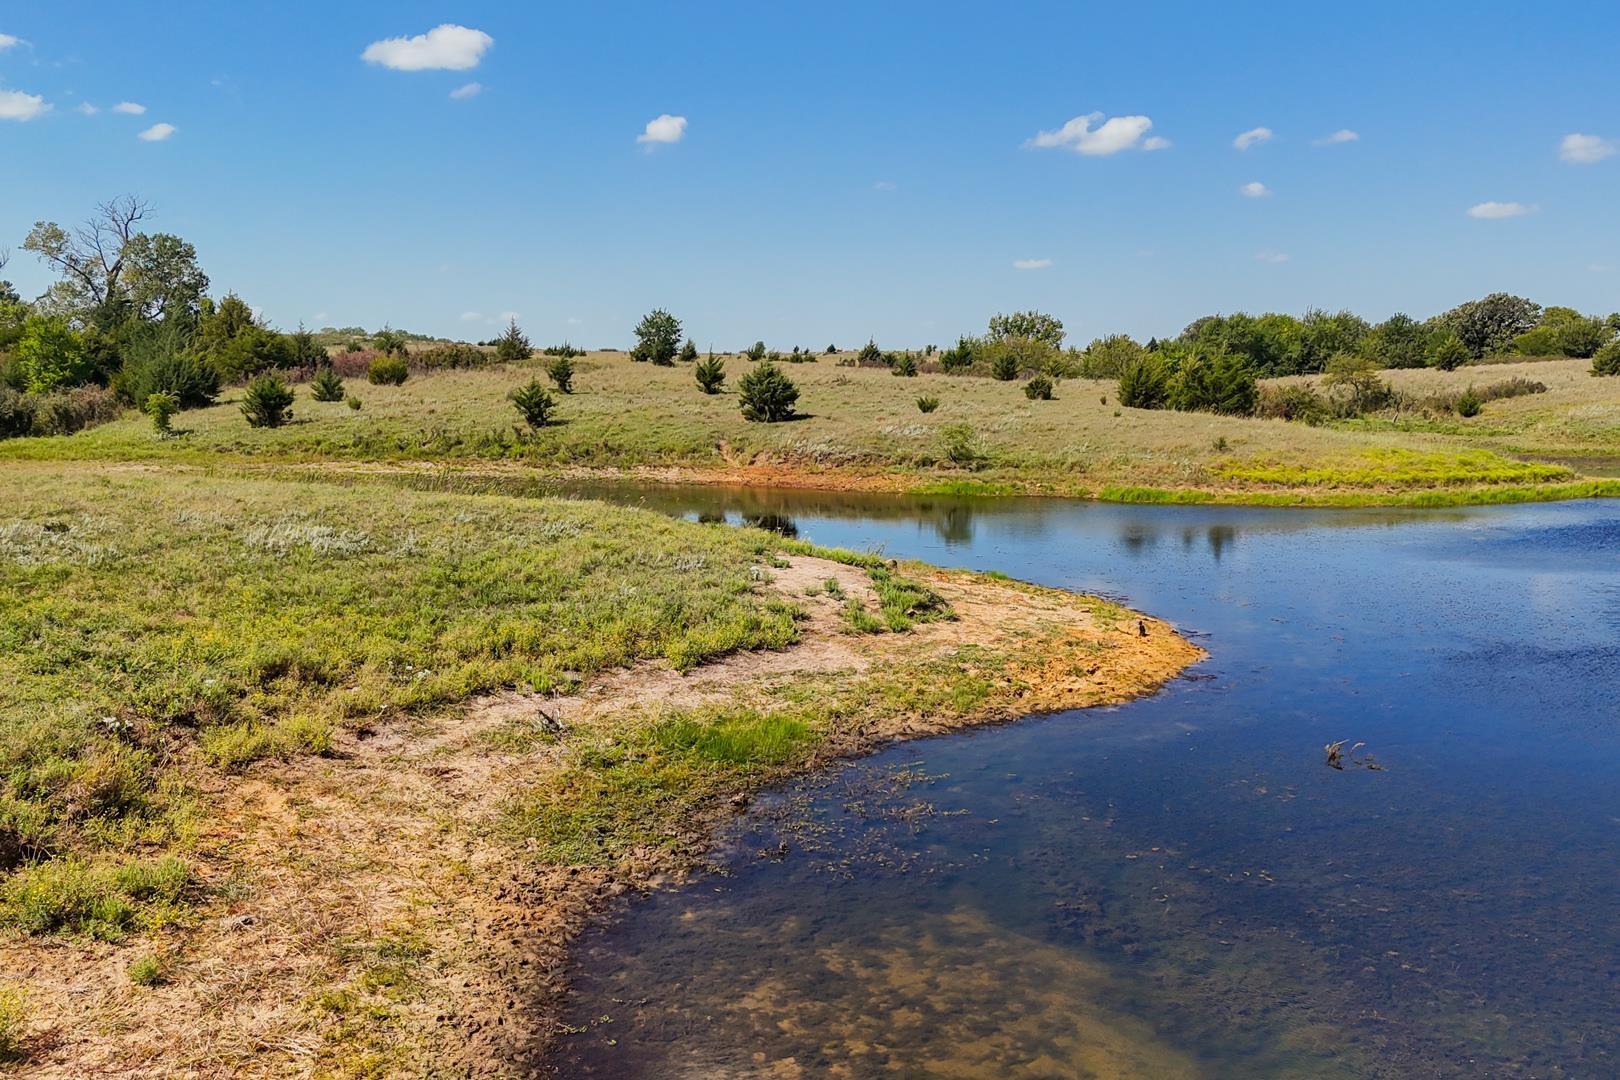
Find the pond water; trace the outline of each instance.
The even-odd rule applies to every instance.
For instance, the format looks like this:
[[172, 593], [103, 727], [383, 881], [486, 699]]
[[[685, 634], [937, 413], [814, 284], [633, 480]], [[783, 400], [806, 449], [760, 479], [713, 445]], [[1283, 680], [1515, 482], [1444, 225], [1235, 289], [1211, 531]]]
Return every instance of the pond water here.
[[[1211, 656], [1156, 696], [1113, 709], [1053, 714], [995, 728], [906, 744], [765, 798], [725, 838], [719, 873], [624, 906], [578, 946], [572, 1025], [556, 1066], [560, 1076], [663, 1077], [1616, 1077], [1620, 1066], [1620, 502], [1591, 502], [1428, 512], [1122, 506], [1043, 500], [959, 500], [718, 489], [613, 488], [582, 492], [705, 519], [750, 520], [820, 542], [984, 570], [1115, 597], [1175, 623]], [[1347, 739], [1342, 769], [1327, 767], [1324, 746]]]

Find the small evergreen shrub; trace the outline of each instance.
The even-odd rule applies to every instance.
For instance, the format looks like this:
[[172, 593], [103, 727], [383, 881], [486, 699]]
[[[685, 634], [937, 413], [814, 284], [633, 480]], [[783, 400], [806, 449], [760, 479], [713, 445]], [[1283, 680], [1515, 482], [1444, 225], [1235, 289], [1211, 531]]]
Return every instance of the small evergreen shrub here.
[[551, 420], [557, 403], [548, 390], [536, 379], [532, 379], [528, 384], [515, 390], [510, 394], [510, 398], [528, 426], [533, 430], [546, 426]]
[[983, 462], [985, 456], [979, 446], [975, 431], [970, 425], [963, 423], [945, 425], [941, 430], [946, 457], [954, 465], [964, 468], [978, 468]]
[[999, 381], [1013, 381], [1019, 376], [1021, 368], [1019, 356], [1016, 352], [1010, 349], [998, 349], [991, 363], [991, 371], [992, 377]]
[[171, 421], [174, 414], [179, 411], [179, 401], [174, 395], [165, 393], [155, 393], [148, 396], [142, 409], [151, 419], [156, 433], [161, 436], [171, 433]]
[[573, 346], [568, 341], [560, 345], [546, 347], [543, 351], [545, 356], [571, 358], [585, 355], [585, 350], [579, 349]]
[[182, 408], [196, 408], [211, 405], [219, 393], [220, 381], [216, 372], [191, 353], [167, 347], [165, 342], [143, 341], [135, 345], [113, 383], [114, 389], [133, 405], [139, 405], [154, 393], [167, 393], [176, 397]]
[[498, 361], [504, 363], [513, 363], [528, 359], [532, 355], [533, 349], [529, 339], [520, 329], [515, 319], [510, 319], [506, 330], [496, 343], [495, 354]]
[[408, 339], [405, 333], [386, 327], [373, 336], [372, 341], [375, 349], [386, 355], [405, 357], [408, 350]]
[[1458, 415], [1465, 418], [1471, 418], [1479, 415], [1483, 407], [1483, 402], [1473, 388], [1469, 387], [1456, 401], [1455, 410]]
[[367, 380], [374, 385], [402, 385], [407, 379], [409, 374], [407, 361], [401, 356], [385, 353], [372, 360], [367, 369]]
[[895, 359], [890, 371], [894, 376], [910, 377], [916, 377], [918, 373], [917, 361], [907, 352], [899, 356]]
[[1472, 354], [1465, 343], [1455, 333], [1445, 333], [1433, 345], [1429, 355], [1433, 366], [1445, 371], [1455, 370], [1473, 358]]
[[291, 406], [294, 400], [294, 391], [280, 375], [272, 373], [260, 376], [248, 384], [240, 408], [249, 425], [256, 428], [275, 428], [281, 426], [291, 418]]
[[408, 358], [409, 362], [420, 368], [429, 370], [481, 368], [497, 361], [498, 356], [475, 345], [461, 342], [453, 342], [437, 345], [415, 353]]
[[886, 359], [882, 351], [875, 345], [875, 341], [869, 338], [868, 342], [861, 348], [857, 355], [856, 360], [858, 366], [878, 366], [886, 363]]
[[698, 358], [699, 353], [694, 341], [688, 338], [682, 348], [678, 355], [678, 359], [683, 362], [695, 362]]
[[1052, 379], [1045, 374], [1037, 374], [1028, 381], [1024, 387], [1025, 396], [1031, 400], [1039, 400], [1048, 401], [1053, 399], [1054, 393], [1054, 384]]
[[1148, 353], [1126, 362], [1121, 372], [1116, 398], [1122, 406], [1141, 409], [1159, 409], [1165, 406], [1169, 391], [1169, 373], [1166, 365], [1156, 354]]
[[920, 412], [927, 414], [936, 411], [939, 406], [940, 402], [937, 397], [929, 396], [919, 396], [916, 400], [916, 405]]
[[1265, 386], [1259, 389], [1253, 415], [1263, 418], [1318, 424], [1326, 420], [1330, 414], [1329, 404], [1323, 396], [1308, 386], [1299, 385]]
[[745, 374], [738, 383], [740, 405], [745, 419], [757, 422], [778, 422], [790, 419], [794, 414], [794, 407], [799, 395], [798, 387], [773, 363], [764, 363]]
[[1598, 350], [1594, 356], [1591, 368], [1591, 374], [1595, 376], [1620, 376], [1620, 339], [1616, 339]]
[[572, 393], [572, 379], [576, 370], [571, 357], [565, 356], [555, 356], [546, 364], [546, 372], [559, 392], [566, 395]]
[[351, 394], [345, 400], [348, 407], [351, 411], [359, 411], [362, 407], [362, 400]]
[[719, 393], [725, 380], [725, 374], [723, 362], [712, 354], [697, 363], [694, 369], [694, 376], [703, 393], [710, 395]]
[[324, 365], [317, 370], [311, 383], [311, 396], [316, 402], [335, 402], [343, 399], [345, 392], [343, 381], [332, 366]]
[[745, 351], [743, 355], [751, 362], [759, 362], [764, 360], [767, 355], [767, 349], [764, 341], [757, 341]]
[[1221, 353], [1213, 356], [1190, 356], [1183, 360], [1169, 381], [1167, 401], [1171, 408], [1181, 411], [1203, 411], [1229, 415], [1247, 415], [1253, 413], [1257, 392], [1256, 379], [1243, 358], [1234, 354]]

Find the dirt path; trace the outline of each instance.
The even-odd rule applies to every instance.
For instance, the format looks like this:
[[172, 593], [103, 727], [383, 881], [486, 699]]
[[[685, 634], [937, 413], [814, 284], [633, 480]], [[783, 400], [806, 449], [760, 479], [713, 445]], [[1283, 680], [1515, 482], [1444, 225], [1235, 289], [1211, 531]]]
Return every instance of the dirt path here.
[[[27, 988], [34, 1025], [21, 1075], [44, 1077], [526, 1075], [556, 1038], [569, 940], [606, 900], [673, 880], [697, 868], [715, 824], [746, 800], [725, 801], [693, 819], [669, 822], [683, 854], [647, 852], [591, 867], [547, 865], [503, 828], [503, 810], [515, 796], [558, 777], [575, 742], [637, 715], [747, 698], [758, 686], [839, 678], [960, 656], [965, 646], [987, 646], [1010, 658], [992, 673], [997, 691], [969, 716], [890, 714], [830, 734], [822, 758], [864, 752], [891, 740], [1047, 710], [1121, 701], [1153, 690], [1203, 654], [1164, 625], [1091, 598], [958, 573], [932, 572], [927, 582], [950, 602], [958, 617], [897, 634], [849, 634], [841, 612], [850, 596], [877, 610], [870, 577], [857, 567], [796, 555], [763, 585], [805, 609], [801, 643], [784, 651], [740, 654], [682, 675], [657, 662], [610, 674], [566, 697], [505, 694], [478, 699], [455, 711], [346, 734], [328, 757], [258, 764], [245, 775], [200, 774], [202, 809], [194, 857], [208, 898], [188, 924], [116, 945], [36, 939], [0, 940], [0, 966]], [[124, 973], [132, 959], [148, 952], [164, 955], [173, 972], [162, 986], [139, 988]]]

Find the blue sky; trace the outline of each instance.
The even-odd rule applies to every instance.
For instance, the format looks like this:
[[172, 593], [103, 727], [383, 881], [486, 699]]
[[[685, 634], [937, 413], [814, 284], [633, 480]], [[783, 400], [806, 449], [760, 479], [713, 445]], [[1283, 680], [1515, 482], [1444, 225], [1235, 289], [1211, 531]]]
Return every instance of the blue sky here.
[[[136, 192], [158, 205], [154, 227], [192, 240], [219, 293], [234, 289], [279, 326], [362, 323], [481, 338], [509, 311], [540, 341], [623, 346], [638, 315], [657, 305], [675, 311], [701, 346], [947, 343], [999, 310], [1034, 307], [1059, 315], [1076, 343], [1110, 331], [1165, 335], [1205, 312], [1349, 307], [1375, 320], [1401, 309], [1421, 317], [1498, 288], [1606, 314], [1620, 302], [1620, 4], [818, 4], [172, 3], [159, 5], [8, 0], [0, 14], [0, 246], [14, 249], [7, 275], [28, 295], [49, 283], [43, 267], [17, 248], [34, 220], [78, 221], [97, 201]], [[1238, 150], [1233, 140], [1258, 128], [1272, 133]], [[425, 41], [367, 47], [451, 26]]]

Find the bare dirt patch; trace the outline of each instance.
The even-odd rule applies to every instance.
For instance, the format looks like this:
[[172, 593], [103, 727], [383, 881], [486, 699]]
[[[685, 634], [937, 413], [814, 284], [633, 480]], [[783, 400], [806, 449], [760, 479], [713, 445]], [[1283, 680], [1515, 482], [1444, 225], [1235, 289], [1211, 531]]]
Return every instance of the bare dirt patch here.
[[[841, 612], [852, 597], [875, 612], [877, 600], [865, 570], [818, 558], [792, 556], [762, 584], [803, 609], [801, 643], [783, 651], [742, 653], [682, 675], [660, 662], [611, 673], [566, 696], [503, 693], [434, 716], [408, 717], [341, 736], [331, 755], [255, 765], [243, 776], [196, 770], [205, 809], [193, 856], [207, 896], [193, 920], [157, 935], [110, 944], [37, 939], [0, 940], [0, 968], [26, 988], [33, 1021], [23, 1075], [47, 1077], [465, 1075], [526, 1075], [538, 1066], [556, 1034], [570, 939], [604, 902], [628, 890], [656, 886], [699, 868], [714, 825], [742, 803], [721, 802], [694, 818], [668, 823], [685, 855], [646, 851], [601, 867], [548, 865], [500, 829], [501, 811], [513, 797], [561, 773], [570, 741], [641, 715], [749, 698], [758, 686], [825, 680], [965, 656], [970, 645], [1009, 659], [982, 673], [997, 689], [969, 716], [893, 713], [830, 734], [817, 762], [869, 750], [888, 741], [1042, 711], [1121, 701], [1155, 689], [1203, 654], [1165, 624], [1096, 599], [966, 574], [905, 567], [950, 602], [955, 619], [921, 624], [906, 633], [852, 634]], [[145, 953], [163, 955], [171, 973], [161, 986], [137, 987], [124, 972]]]

